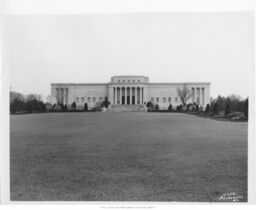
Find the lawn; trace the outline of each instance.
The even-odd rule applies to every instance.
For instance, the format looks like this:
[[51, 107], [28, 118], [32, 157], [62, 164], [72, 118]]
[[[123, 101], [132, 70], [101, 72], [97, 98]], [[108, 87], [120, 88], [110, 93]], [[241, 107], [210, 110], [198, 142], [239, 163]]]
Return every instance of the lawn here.
[[247, 201], [247, 122], [237, 122], [217, 121], [185, 114], [173, 113], [96, 113], [58, 113], [15, 115], [10, 116], [11, 200], [40, 201], [64, 200], [81, 201], [213, 201], [232, 201], [231, 195], [235, 195], [238, 201]]

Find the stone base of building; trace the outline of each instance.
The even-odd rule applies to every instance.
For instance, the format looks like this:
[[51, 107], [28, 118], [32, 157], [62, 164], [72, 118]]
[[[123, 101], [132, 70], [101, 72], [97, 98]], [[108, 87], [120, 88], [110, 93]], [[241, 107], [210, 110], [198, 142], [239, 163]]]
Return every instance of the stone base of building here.
[[114, 104], [116, 105], [110, 105], [108, 109], [109, 112], [146, 112], [147, 110], [145, 106], [143, 105], [118, 105]]

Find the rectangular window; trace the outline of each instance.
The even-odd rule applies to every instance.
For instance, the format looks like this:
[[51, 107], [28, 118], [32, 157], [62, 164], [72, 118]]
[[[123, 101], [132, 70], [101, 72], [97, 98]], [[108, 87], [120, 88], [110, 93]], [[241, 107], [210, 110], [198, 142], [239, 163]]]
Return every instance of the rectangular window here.
[[88, 97], [88, 102], [91, 102], [91, 97]]
[[99, 101], [102, 101], [102, 97], [99, 97]]
[[163, 97], [163, 103], [166, 103], [166, 97]]
[[171, 97], [169, 97], [168, 100], [169, 103], [171, 103]]
[[178, 101], [178, 97], [176, 97], [175, 100], [176, 104]]
[[82, 103], [84, 103], [84, 97], [82, 97], [81, 100]]
[[93, 98], [93, 102], [96, 102], [96, 98], [94, 96]]
[[159, 97], [156, 97], [156, 102], [159, 103]]
[[152, 96], [151, 98], [151, 102], [154, 102], [154, 98]]
[[76, 100], [77, 103], [79, 103], [79, 97], [77, 97]]

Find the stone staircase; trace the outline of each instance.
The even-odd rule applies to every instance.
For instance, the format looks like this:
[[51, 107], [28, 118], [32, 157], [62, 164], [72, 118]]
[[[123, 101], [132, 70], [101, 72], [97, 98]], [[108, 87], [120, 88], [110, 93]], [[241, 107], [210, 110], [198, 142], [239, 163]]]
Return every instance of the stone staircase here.
[[127, 105], [113, 104], [115, 105], [110, 105], [108, 109], [109, 112], [146, 112], [146, 107], [143, 105]]

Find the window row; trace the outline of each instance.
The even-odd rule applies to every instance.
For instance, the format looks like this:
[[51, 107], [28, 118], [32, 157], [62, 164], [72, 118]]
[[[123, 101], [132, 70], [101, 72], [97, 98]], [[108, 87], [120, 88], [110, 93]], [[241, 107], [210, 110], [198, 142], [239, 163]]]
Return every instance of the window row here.
[[[122, 80], [122, 82], [136, 82], [136, 80], [129, 80], [125, 81], [127, 80]], [[118, 80], [118, 82], [121, 82], [121, 80]], [[140, 80], [137, 80], [137, 82], [140, 82]]]
[[[96, 101], [96, 97], [87, 97], [87, 102], [90, 102], [88, 103], [93, 102], [95, 103]], [[85, 97], [80, 97], [82, 98], [77, 97], [76, 100], [77, 103], [81, 102], [82, 103], [86, 102], [85, 101]], [[101, 101], [100, 102], [104, 100], [104, 97], [100, 97], [98, 98], [99, 100], [97, 101]]]
[[[170, 97], [162, 97], [162, 102], [165, 103], [167, 102], [167, 98], [168, 99], [168, 103], [171, 103], [172, 102], [172, 98]], [[154, 102], [159, 103], [160, 102], [160, 98], [158, 97], [153, 98], [155, 97], [151, 97], [151, 102]], [[175, 97], [175, 103], [178, 103], [178, 97]]]

